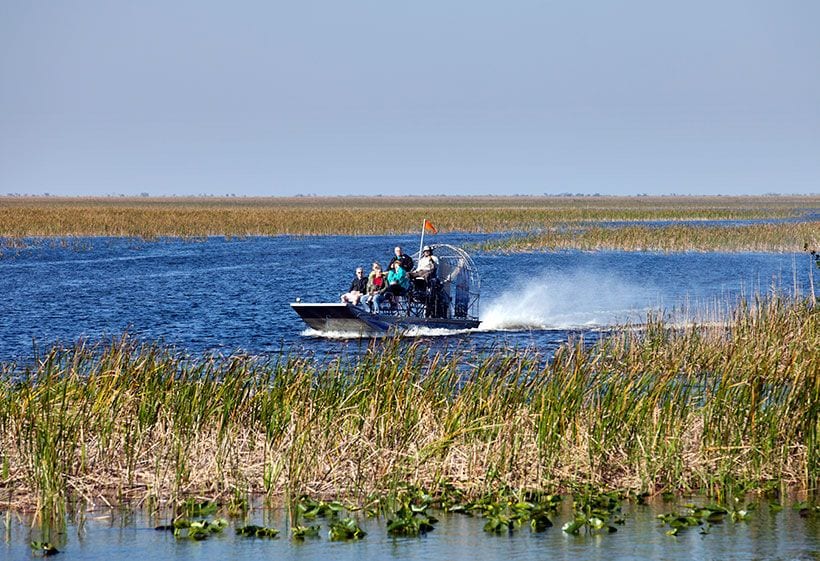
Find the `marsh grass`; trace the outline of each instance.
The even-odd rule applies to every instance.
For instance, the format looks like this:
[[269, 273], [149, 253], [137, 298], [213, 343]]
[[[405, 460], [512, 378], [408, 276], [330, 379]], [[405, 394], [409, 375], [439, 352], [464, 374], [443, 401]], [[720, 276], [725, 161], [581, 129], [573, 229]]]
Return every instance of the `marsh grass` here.
[[94, 236], [119, 236], [152, 239], [165, 236], [192, 238], [211, 236], [300, 235], [336, 234], [373, 235], [419, 232], [423, 219], [429, 219], [443, 232], [478, 232], [539, 231], [584, 221], [708, 220], [767, 219], [800, 216], [809, 209], [820, 207], [820, 196], [784, 196], [776, 197], [340, 197], [314, 198], [58, 198], [0, 197], [0, 238]]
[[501, 488], [554, 490], [580, 484], [653, 493], [665, 490], [703, 490], [719, 496], [726, 489], [758, 489], [777, 485], [816, 488], [818, 477], [818, 439], [820, 396], [818, 311], [806, 301], [768, 297], [740, 306], [724, 325], [673, 327], [656, 318], [641, 330], [623, 329], [591, 346], [579, 341], [564, 344], [548, 364], [528, 351], [499, 349], [484, 356], [434, 355], [419, 345], [395, 341], [375, 343], [361, 359], [319, 364], [295, 357], [276, 359], [184, 357], [157, 346], [124, 338], [102, 348], [54, 349], [30, 367], [4, 366], [0, 391], [0, 422], [3, 471], [0, 499], [11, 508], [60, 513], [68, 496], [87, 501], [180, 503], [189, 496], [233, 499], [258, 492], [273, 500], [292, 500], [303, 495], [343, 498], [362, 505], [370, 494], [415, 485], [435, 492], [456, 488], [465, 496], [480, 496]]
[[799, 252], [804, 250], [807, 245], [816, 246], [820, 240], [820, 221], [796, 223], [759, 224], [736, 226], [669, 225], [658, 227], [634, 225], [615, 228], [596, 226], [552, 229], [548, 231], [486, 242], [479, 246], [483, 251], [526, 252], [545, 250], [577, 249], [590, 251], [599, 250], [652, 251], [672, 252], [679, 251], [724, 251]]

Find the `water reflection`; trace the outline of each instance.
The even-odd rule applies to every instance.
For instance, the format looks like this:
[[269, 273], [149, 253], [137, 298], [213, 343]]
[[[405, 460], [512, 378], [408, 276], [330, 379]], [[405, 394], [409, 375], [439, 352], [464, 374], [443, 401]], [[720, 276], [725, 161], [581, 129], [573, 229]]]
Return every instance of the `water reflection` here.
[[[96, 511], [72, 518], [59, 542], [60, 558], [69, 559], [109, 560], [129, 557], [145, 560], [197, 557], [204, 560], [272, 558], [283, 559], [328, 558], [356, 561], [363, 559], [437, 559], [470, 558], [476, 561], [500, 559], [566, 559], [637, 560], [650, 559], [689, 560], [712, 559], [816, 559], [820, 549], [820, 520], [816, 517], [803, 518], [789, 506], [777, 513], [770, 512], [767, 502], [759, 501], [749, 522], [726, 521], [712, 526], [708, 534], [700, 534], [697, 528], [689, 529], [674, 537], [665, 534], [667, 529], [658, 522], [657, 515], [680, 509], [679, 505], [658, 500], [645, 505], [626, 504], [623, 511], [626, 520], [617, 533], [573, 536], [561, 531], [560, 524], [573, 516], [568, 500], [554, 519], [555, 526], [540, 533], [533, 533], [525, 526], [512, 534], [494, 535], [482, 531], [484, 519], [457, 514], [435, 513], [440, 520], [434, 531], [418, 538], [394, 538], [387, 535], [385, 520], [359, 517], [359, 522], [369, 535], [357, 542], [332, 542], [327, 539], [327, 523], [321, 520], [321, 538], [297, 542], [288, 539], [287, 516], [283, 509], [254, 510], [247, 521], [234, 520], [224, 532], [201, 542], [175, 539], [172, 533], [153, 530], [159, 519], [140, 511]], [[38, 536], [29, 519], [12, 517], [0, 551], [5, 559], [22, 559], [30, 557], [29, 542]], [[247, 523], [272, 526], [282, 531], [280, 539], [273, 540], [236, 537], [233, 528]]]

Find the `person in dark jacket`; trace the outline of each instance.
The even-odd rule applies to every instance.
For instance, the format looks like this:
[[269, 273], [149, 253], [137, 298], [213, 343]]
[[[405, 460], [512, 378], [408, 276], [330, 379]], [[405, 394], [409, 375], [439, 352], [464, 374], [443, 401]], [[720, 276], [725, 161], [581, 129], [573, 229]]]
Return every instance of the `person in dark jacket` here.
[[396, 246], [394, 250], [394, 255], [391, 260], [388, 266], [388, 272], [392, 270], [394, 262], [398, 261], [400, 265], [405, 271], [409, 273], [413, 269], [414, 263], [413, 259], [409, 255], [405, 254], [400, 246]]
[[361, 267], [357, 267], [354, 278], [351, 283], [349, 291], [341, 296], [341, 301], [344, 303], [349, 303], [357, 305], [361, 299], [367, 292], [367, 283], [368, 279], [363, 274], [363, 270]]

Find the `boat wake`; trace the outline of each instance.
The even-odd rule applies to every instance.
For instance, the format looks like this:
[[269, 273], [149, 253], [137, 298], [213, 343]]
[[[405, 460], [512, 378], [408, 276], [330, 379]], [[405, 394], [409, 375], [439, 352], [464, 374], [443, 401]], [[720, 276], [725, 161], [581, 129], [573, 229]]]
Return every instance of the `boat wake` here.
[[[305, 337], [329, 339], [334, 340], [339, 340], [362, 339], [363, 337], [361, 331], [322, 331], [310, 328], [301, 331], [301, 335]], [[372, 338], [370, 337], [380, 338], [389, 335], [387, 334], [383, 334], [379, 335], [370, 335], [365, 338]]]
[[[477, 331], [474, 329], [456, 329], [434, 328], [415, 326], [403, 331], [401, 336], [410, 338], [443, 337], [466, 334]], [[305, 337], [311, 337], [335, 340], [344, 340], [359, 339], [363, 338], [361, 332], [357, 331], [321, 331], [309, 328], [302, 331], [301, 335]], [[366, 338], [381, 338], [394, 336], [395, 332], [386, 332], [386, 333], [375, 335], [371, 334], [364, 337]]]
[[456, 335], [467, 334], [476, 331], [475, 329], [457, 329], [435, 328], [424, 327], [418, 326], [414, 326], [403, 333], [404, 337], [446, 337]]
[[650, 287], [637, 286], [615, 276], [578, 272], [568, 276], [552, 277], [546, 272], [530, 279], [526, 286], [515, 287], [484, 304], [479, 331], [505, 331], [594, 329], [643, 322], [647, 311], [657, 306], [657, 292]]

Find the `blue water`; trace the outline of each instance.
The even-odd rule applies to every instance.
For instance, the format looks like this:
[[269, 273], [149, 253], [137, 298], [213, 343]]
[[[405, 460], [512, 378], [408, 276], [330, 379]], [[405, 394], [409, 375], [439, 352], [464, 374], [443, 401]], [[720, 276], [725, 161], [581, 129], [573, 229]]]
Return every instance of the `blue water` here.
[[[74, 239], [64, 244], [51, 240], [32, 240], [23, 248], [2, 250], [0, 265], [0, 361], [30, 362], [35, 350], [84, 339], [97, 341], [127, 332], [147, 341], [160, 340], [186, 353], [241, 351], [261, 355], [283, 352], [333, 354], [359, 351], [365, 343], [356, 340], [323, 338], [308, 330], [287, 304], [299, 297], [304, 301], [335, 301], [348, 286], [356, 266], [388, 259], [396, 242], [415, 250], [419, 242], [413, 237], [373, 237], [283, 237], [236, 239], [213, 238], [196, 242], [176, 240]], [[658, 310], [675, 317], [706, 319], [733, 306], [739, 298], [772, 291], [807, 294], [811, 262], [806, 254], [762, 254], [595, 252], [565, 251], [510, 255], [479, 253], [473, 255], [482, 276], [481, 329], [466, 333], [419, 333], [417, 339], [434, 348], [450, 346], [484, 349], [500, 345], [528, 346], [547, 353], [574, 335], [594, 338], [616, 323], [643, 321], [648, 311]], [[523, 530], [512, 536], [491, 536], [481, 531], [482, 520], [455, 515], [445, 516], [435, 531], [420, 540], [387, 537], [383, 521], [362, 520], [369, 537], [359, 543], [330, 543], [326, 538], [295, 545], [286, 538], [272, 541], [235, 538], [231, 529], [204, 542], [177, 541], [169, 533], [153, 531], [156, 522], [140, 512], [89, 514], [81, 524], [73, 520], [57, 543], [65, 559], [169, 558], [236, 559], [266, 558], [405, 559], [475, 558], [479, 561], [497, 559], [817, 559], [820, 538], [818, 519], [802, 519], [789, 509], [773, 516], [763, 507], [750, 523], [719, 525], [706, 537], [692, 530], [678, 537], [668, 537], [655, 519], [658, 510], [635, 506], [618, 534], [574, 537], [561, 532], [559, 524], [540, 535]], [[29, 521], [7, 517], [0, 558], [29, 559], [28, 541], [39, 538]], [[487, 235], [438, 236], [436, 242], [459, 245], [481, 243]], [[287, 534], [283, 515], [258, 513], [251, 522], [277, 526]]]
[[[510, 534], [495, 535], [483, 532], [483, 518], [456, 514], [436, 513], [440, 520], [433, 531], [421, 537], [395, 538], [387, 534], [385, 521], [354, 514], [368, 535], [361, 541], [332, 542], [327, 539], [327, 521], [320, 519], [310, 523], [322, 525], [320, 538], [294, 543], [288, 537], [287, 518], [282, 510], [254, 511], [246, 522], [235, 521], [222, 533], [200, 542], [174, 538], [171, 532], [154, 531], [154, 526], [169, 520], [149, 517], [143, 512], [95, 511], [70, 521], [66, 532], [51, 539], [61, 552], [59, 558], [103, 561], [130, 558], [146, 561], [195, 558], [210, 561], [253, 559], [334, 559], [356, 561], [366, 559], [425, 560], [465, 559], [488, 561], [500, 559], [530, 561], [545, 559], [641, 561], [647, 559], [670, 560], [813, 560], [820, 554], [820, 517], [801, 518], [788, 504], [781, 512], [771, 513], [766, 502], [757, 503], [749, 521], [736, 523], [727, 518], [723, 523], [712, 525], [708, 534], [701, 534], [698, 527], [683, 530], [676, 537], [665, 535], [669, 527], [659, 523], [656, 515], [681, 511], [682, 506], [671, 503], [655, 502], [645, 506], [626, 504], [623, 511], [625, 522], [616, 533], [572, 536], [562, 531], [560, 526], [573, 518], [568, 500], [560, 511], [551, 517], [555, 525], [540, 533], [533, 533], [525, 526]], [[28, 546], [31, 540], [42, 540], [39, 530], [24, 521], [14, 520], [6, 532], [5, 543], [0, 544], [0, 558], [26, 559], [31, 557]], [[281, 530], [280, 538], [274, 540], [237, 537], [233, 527], [247, 523], [271, 526]]]
[[[159, 340], [186, 353], [241, 351], [256, 354], [301, 351], [320, 354], [356, 351], [365, 343], [355, 340], [328, 339], [308, 330], [288, 305], [298, 297], [305, 301], [335, 301], [347, 288], [357, 265], [369, 268], [372, 260], [388, 261], [397, 242], [410, 250], [417, 249], [418, 237], [348, 236], [299, 237], [286, 236], [239, 239], [217, 237], [195, 242], [169, 239], [153, 242], [116, 238], [73, 239], [64, 244], [51, 240], [32, 240], [22, 249], [3, 249], [0, 262], [0, 361], [24, 361], [55, 344], [69, 345], [80, 339], [95, 341], [117, 336], [125, 331], [144, 340]], [[422, 332], [417, 336], [433, 346], [459, 344], [483, 349], [499, 345], [533, 346], [541, 350], [550, 350], [575, 333], [594, 338], [602, 328], [624, 322], [641, 322], [649, 309], [680, 313], [702, 319], [716, 309], [729, 307], [741, 297], [773, 291], [808, 293], [808, 254], [597, 252], [562, 251], [511, 255], [480, 253], [472, 255], [482, 276], [481, 329], [467, 333]], [[457, 245], [481, 243], [490, 235], [439, 235], [432, 241]]]

